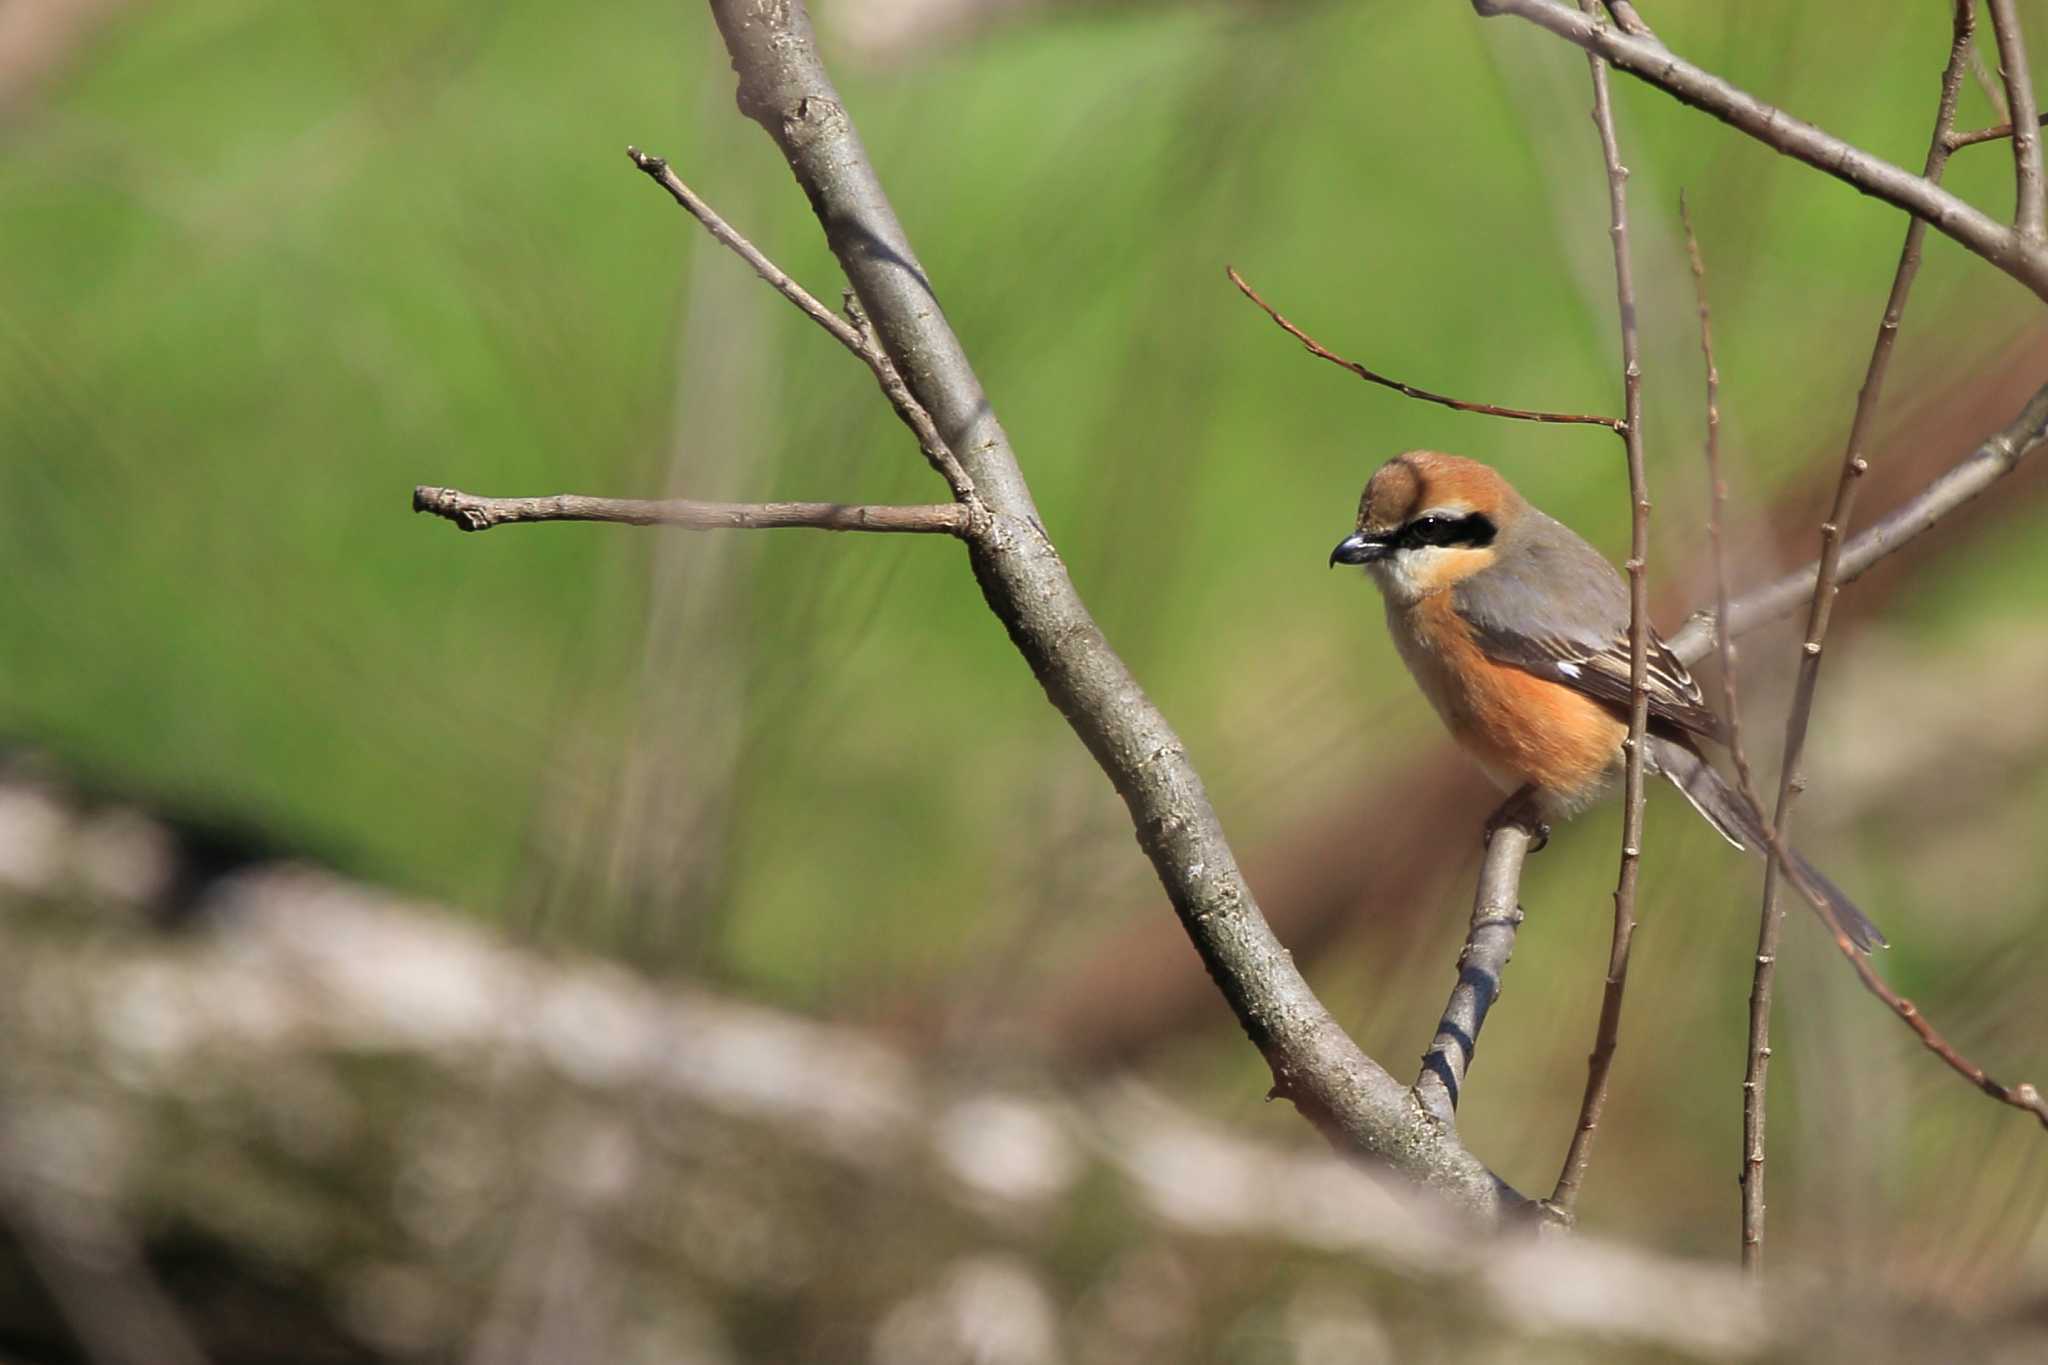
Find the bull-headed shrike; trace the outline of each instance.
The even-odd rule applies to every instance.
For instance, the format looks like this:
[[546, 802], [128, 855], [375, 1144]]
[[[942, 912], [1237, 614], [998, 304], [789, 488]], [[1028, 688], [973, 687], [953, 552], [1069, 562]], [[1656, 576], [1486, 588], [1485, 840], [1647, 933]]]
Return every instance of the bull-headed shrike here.
[[[1573, 531], [1530, 505], [1492, 468], [1467, 458], [1414, 450], [1376, 470], [1364, 492], [1355, 531], [1334, 548], [1330, 563], [1363, 566], [1383, 594], [1390, 633], [1412, 675], [1456, 739], [1505, 792], [1529, 791], [1541, 820], [1565, 819], [1613, 790], [1624, 769], [1631, 672], [1629, 593], [1617, 569]], [[1666, 776], [1719, 832], [1739, 848], [1768, 852], [1761, 815], [1702, 757], [1699, 740], [1723, 741], [1725, 730], [1682, 661], [1652, 631], [1647, 651], [1645, 769]], [[1849, 938], [1865, 950], [1887, 943], [1879, 929], [1832, 883], [1794, 853], [1795, 864], [1830, 903]]]

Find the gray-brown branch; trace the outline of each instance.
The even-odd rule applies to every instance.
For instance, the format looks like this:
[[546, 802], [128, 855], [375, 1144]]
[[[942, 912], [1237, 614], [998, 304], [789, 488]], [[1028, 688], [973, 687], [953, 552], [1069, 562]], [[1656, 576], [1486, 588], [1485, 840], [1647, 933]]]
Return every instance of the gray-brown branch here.
[[1513, 15], [1540, 26], [1689, 105], [1718, 118], [1769, 147], [1925, 221], [1950, 238], [2048, 300], [2048, 243], [1999, 221], [1931, 182], [1788, 114], [1678, 56], [1654, 38], [1629, 33], [1557, 0], [1472, 0], [1480, 15]]
[[1519, 904], [1519, 880], [1533, 839], [1534, 817], [1525, 815], [1521, 803], [1526, 793], [1519, 793], [1502, 806], [1489, 823], [1484, 858], [1477, 884], [1467, 938], [1458, 960], [1458, 977], [1429, 1050], [1425, 1054], [1414, 1091], [1424, 1106], [1444, 1123], [1452, 1125], [1485, 1018], [1501, 993], [1505, 968], [1510, 960], [1523, 914]]

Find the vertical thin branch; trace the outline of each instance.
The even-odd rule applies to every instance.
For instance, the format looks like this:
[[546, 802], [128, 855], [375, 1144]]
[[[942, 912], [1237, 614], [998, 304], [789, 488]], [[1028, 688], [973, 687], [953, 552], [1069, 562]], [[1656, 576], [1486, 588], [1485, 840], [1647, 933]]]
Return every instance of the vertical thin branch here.
[[1987, 7], [1999, 53], [2000, 69], [2009, 109], [2016, 182], [2015, 228], [2024, 237], [2037, 240], [2044, 238], [2044, 214], [2048, 214], [2048, 201], [2044, 201], [2043, 170], [2037, 103], [2026, 53], [2023, 30], [2013, 0], [1987, 0]]
[[1713, 346], [1709, 300], [1704, 262], [1684, 193], [1680, 195], [1680, 213], [1695, 290], [1700, 339], [1705, 375], [1705, 433], [1703, 451], [1709, 491], [1708, 529], [1714, 578], [1717, 626], [1715, 636], [1728, 745], [1737, 773], [1739, 791], [1754, 809], [1761, 810], [1743, 738], [1738, 695], [1736, 646], [1728, 632], [1717, 624], [1729, 620], [1729, 595], [1725, 538], [1727, 489], [1720, 458], [1719, 374]]
[[[1704, 455], [1709, 487], [1708, 526], [1715, 587], [1715, 644], [1718, 656], [1724, 717], [1741, 798], [1754, 810], [1762, 811], [1742, 735], [1737, 683], [1736, 648], [1725, 623], [1730, 619], [1725, 537], [1727, 488], [1721, 467], [1719, 441], [1718, 370], [1713, 351], [1710, 313], [1704, 263], [1685, 199], [1681, 194], [1680, 210], [1695, 287], [1705, 377], [1705, 428]], [[1764, 1150], [1763, 1066], [1770, 1053], [1753, 1045], [1744, 1086], [1744, 1162], [1741, 1177], [1745, 1264], [1761, 1245]], [[1767, 1039], [1773, 960], [1760, 950], [1751, 1000], [1750, 1037]], [[1778, 921], [1771, 919], [1766, 929], [1774, 944]]]
[[[1865, 452], [1904, 309], [1919, 266], [1927, 225], [1922, 219], [1911, 219], [1852, 420], [1832, 508], [1822, 528], [1822, 546], [1792, 705], [1787, 724], [1776, 809], [1772, 821], [1774, 850], [1784, 843], [1796, 798], [1804, 788], [1803, 749], [1816, 693], [1822, 651], [1838, 586], [1843, 536], [1867, 462]], [[1767, 1081], [1770, 1057], [1770, 1020], [1775, 967], [1784, 912], [1779, 901], [1782, 858], [1768, 860], [1749, 1005], [1748, 1062], [1743, 1086], [1742, 1263], [1751, 1271], [1760, 1270], [1765, 1217], [1764, 1178]], [[1937, 184], [1946, 166], [1960, 87], [1968, 68], [1974, 28], [1973, 0], [1956, 0], [1951, 49], [1943, 76], [1935, 126], [1923, 174]]]
[[[1646, 694], [1648, 614], [1646, 572], [1649, 506], [1644, 465], [1640, 350], [1628, 235], [1626, 192], [1627, 169], [1620, 161], [1605, 61], [1588, 51], [1593, 93], [1592, 117], [1599, 134], [1608, 181], [1610, 221], [1623, 361], [1625, 442], [1632, 516], [1631, 549], [1627, 567], [1630, 591], [1631, 704], [1626, 756], [1620, 868], [1614, 898], [1614, 928], [1599, 1020], [1578, 1121], [1551, 1199], [1552, 1207], [1569, 1219], [1582, 1187], [1594, 1137], [1606, 1100], [1634, 928], [1644, 809], [1643, 739], [1647, 718]], [[1581, 0], [1590, 13], [1594, 0]]]

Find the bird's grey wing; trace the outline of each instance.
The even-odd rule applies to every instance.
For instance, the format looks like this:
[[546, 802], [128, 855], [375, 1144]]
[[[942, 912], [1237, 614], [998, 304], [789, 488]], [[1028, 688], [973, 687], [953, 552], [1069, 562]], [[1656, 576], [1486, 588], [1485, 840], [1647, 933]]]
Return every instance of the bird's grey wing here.
[[[1511, 575], [1496, 567], [1467, 578], [1453, 590], [1454, 604], [1486, 657], [1577, 690], [1626, 714], [1632, 699], [1628, 591], [1614, 567], [1569, 529], [1531, 509], [1520, 528], [1524, 542], [1517, 547], [1518, 571]], [[1720, 742], [1725, 736], [1720, 718], [1706, 706], [1701, 690], [1685, 666], [1653, 632], [1647, 644], [1646, 696], [1651, 721]]]

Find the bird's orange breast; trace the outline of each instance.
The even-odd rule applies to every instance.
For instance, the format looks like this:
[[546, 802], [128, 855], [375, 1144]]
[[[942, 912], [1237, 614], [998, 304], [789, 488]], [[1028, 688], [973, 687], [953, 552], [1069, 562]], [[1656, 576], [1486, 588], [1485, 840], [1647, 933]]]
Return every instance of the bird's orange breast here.
[[1614, 770], [1628, 727], [1605, 706], [1574, 690], [1485, 657], [1453, 605], [1450, 592], [1438, 592], [1400, 609], [1389, 607], [1389, 626], [1406, 664], [1452, 734], [1505, 791], [1532, 784], [1568, 799], [1590, 797], [1602, 789]]

